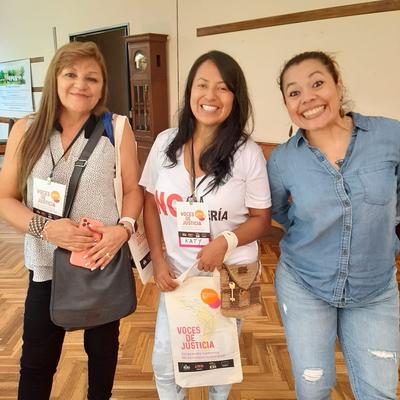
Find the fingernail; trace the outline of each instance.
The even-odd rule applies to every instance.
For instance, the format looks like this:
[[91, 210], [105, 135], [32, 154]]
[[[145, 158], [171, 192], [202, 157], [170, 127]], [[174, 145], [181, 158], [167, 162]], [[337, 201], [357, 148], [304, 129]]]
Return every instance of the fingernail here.
[[93, 271], [97, 268], [95, 267], [90, 268], [91, 271]]
[[88, 262], [83, 265], [86, 267], [88, 267], [90, 264], [90, 262]]
[[100, 267], [100, 270], [104, 270], [105, 267]]

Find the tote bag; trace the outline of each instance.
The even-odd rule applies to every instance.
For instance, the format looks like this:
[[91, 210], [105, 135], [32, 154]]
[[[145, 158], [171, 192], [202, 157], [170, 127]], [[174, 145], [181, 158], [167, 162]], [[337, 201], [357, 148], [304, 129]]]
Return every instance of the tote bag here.
[[195, 387], [237, 383], [242, 381], [243, 377], [241, 363], [236, 319], [224, 317], [220, 311], [220, 298], [219, 275], [207, 277], [191, 277], [187, 279], [174, 291], [165, 293], [165, 298], [169, 324], [175, 379], [177, 384], [182, 387]]
[[[144, 229], [142, 212], [136, 222], [137, 227], [136, 232], [133, 233], [128, 243], [131, 254], [140, 278], [143, 284], [147, 283], [153, 275], [153, 266], [150, 257], [150, 251]], [[119, 215], [121, 216], [122, 208], [123, 191], [121, 170], [120, 155], [120, 147], [122, 139], [124, 125], [127, 120], [126, 116], [116, 115], [116, 124], [114, 132], [114, 137], [116, 153], [116, 175], [114, 179], [114, 189], [117, 205]]]

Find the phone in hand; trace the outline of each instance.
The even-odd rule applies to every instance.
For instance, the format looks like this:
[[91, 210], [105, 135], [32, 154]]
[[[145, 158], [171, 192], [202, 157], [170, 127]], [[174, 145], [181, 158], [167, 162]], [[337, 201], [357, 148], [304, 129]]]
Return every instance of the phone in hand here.
[[[85, 218], [81, 218], [79, 224], [79, 229], [81, 229], [90, 232], [93, 236], [95, 240], [100, 240], [102, 236], [100, 233], [94, 232], [90, 230], [89, 225], [96, 226], [103, 226], [103, 222], [93, 219]], [[86, 268], [91, 268], [88, 266], [84, 266], [90, 261], [84, 256], [87, 256], [88, 250], [84, 250], [79, 252], [71, 252], [70, 261], [72, 265], [81, 267]]]

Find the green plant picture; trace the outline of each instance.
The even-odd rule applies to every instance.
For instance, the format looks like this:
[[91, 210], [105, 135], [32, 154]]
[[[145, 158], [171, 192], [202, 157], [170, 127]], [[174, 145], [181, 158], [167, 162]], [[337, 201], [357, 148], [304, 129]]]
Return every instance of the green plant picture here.
[[33, 99], [31, 73], [30, 63], [30, 59], [22, 59], [12, 61], [0, 62], [0, 116], [5, 117], [20, 117], [32, 112], [33, 112]]
[[25, 73], [25, 70], [23, 66], [17, 68], [4, 69], [0, 69], [0, 86], [8, 86], [23, 85], [27, 82], [26, 81], [24, 77]]

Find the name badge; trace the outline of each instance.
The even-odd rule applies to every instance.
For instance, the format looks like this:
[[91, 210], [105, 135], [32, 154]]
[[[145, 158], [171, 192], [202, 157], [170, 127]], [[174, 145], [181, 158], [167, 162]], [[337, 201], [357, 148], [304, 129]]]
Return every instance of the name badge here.
[[177, 221], [178, 229], [178, 238], [180, 247], [193, 247], [197, 248], [206, 246], [210, 241], [210, 226], [208, 214], [208, 208], [205, 203], [195, 202], [176, 202]]
[[65, 199], [66, 185], [37, 178], [34, 178], [33, 185], [33, 211], [38, 214], [50, 219], [57, 219], [62, 217], [63, 213]]

